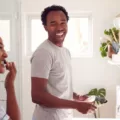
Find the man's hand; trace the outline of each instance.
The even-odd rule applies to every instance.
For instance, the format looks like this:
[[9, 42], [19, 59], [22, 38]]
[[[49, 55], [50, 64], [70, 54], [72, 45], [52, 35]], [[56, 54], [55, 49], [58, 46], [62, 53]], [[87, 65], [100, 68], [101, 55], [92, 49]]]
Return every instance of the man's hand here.
[[76, 101], [84, 101], [89, 97], [85, 95], [81, 96], [75, 93], [73, 93], [73, 99]]
[[97, 107], [92, 104], [93, 103], [84, 102], [78, 102], [77, 110], [83, 114], [87, 114], [88, 112], [92, 112], [93, 111], [94, 112], [96, 108]]
[[17, 72], [16, 69], [14, 62], [7, 62], [6, 65], [6, 69], [9, 71], [6, 77], [5, 82], [5, 88], [7, 89], [15, 84], [14, 83], [14, 82], [16, 75]]

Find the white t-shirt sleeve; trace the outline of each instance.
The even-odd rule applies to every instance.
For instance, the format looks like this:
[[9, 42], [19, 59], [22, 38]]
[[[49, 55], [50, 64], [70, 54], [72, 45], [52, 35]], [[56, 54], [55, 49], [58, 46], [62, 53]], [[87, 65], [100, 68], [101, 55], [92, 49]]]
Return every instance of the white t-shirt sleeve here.
[[50, 52], [44, 49], [39, 49], [41, 50], [36, 51], [33, 56], [31, 60], [31, 77], [35, 77], [48, 79], [49, 78], [49, 74], [52, 66], [52, 57], [50, 53], [48, 53]]
[[3, 107], [0, 106], [0, 120], [9, 120], [10, 118], [6, 113]]

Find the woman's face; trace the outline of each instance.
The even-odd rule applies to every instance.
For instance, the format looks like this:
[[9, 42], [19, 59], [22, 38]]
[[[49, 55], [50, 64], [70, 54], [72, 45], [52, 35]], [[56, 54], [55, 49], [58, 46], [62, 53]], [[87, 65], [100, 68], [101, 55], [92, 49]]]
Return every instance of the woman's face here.
[[1, 36], [0, 39], [0, 73], [4, 73], [5, 71], [5, 66], [4, 62], [5, 58], [9, 57], [8, 56], [5, 50], [4, 51], [4, 46]]

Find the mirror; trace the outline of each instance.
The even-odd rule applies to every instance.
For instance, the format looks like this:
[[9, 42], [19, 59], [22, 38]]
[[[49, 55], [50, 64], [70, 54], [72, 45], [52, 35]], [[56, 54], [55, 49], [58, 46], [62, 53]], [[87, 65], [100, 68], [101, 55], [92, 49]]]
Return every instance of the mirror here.
[[[41, 35], [45, 37], [45, 34], [39, 32], [38, 30], [45, 30], [42, 28], [41, 22], [39, 22], [41, 13], [45, 7], [50, 6], [48, 5], [54, 4], [61, 5], [65, 7], [71, 16], [71, 18], [74, 17], [78, 18], [78, 16], [82, 18], [82, 17], [87, 19], [86, 23], [83, 19], [81, 26], [83, 34], [76, 33], [78, 36], [77, 38], [84, 36], [85, 40], [88, 35], [90, 39], [81, 44], [86, 47], [84, 49], [80, 48], [81, 54], [78, 49], [76, 51], [72, 50], [73, 56], [71, 60], [72, 68], [73, 84], [73, 88], [75, 92], [81, 95], [88, 94], [91, 89], [98, 88], [96, 89], [104, 88], [106, 91], [106, 97], [105, 97], [108, 102], [99, 107], [99, 118], [120, 118], [120, 87], [119, 89], [120, 81], [120, 65], [111, 63], [108, 58], [103, 59], [100, 54], [99, 48], [100, 46], [100, 37], [104, 35], [104, 30], [113, 27], [111, 26], [116, 26], [120, 28], [120, 16], [119, 14], [115, 20], [116, 13], [120, 13], [120, 1], [116, 0], [111, 0], [110, 2], [107, 0], [90, 0], [92, 1], [86, 0], [87, 1], [82, 0], [70, 1], [68, 5], [68, 0], [55, 1], [57, 0], [50, 0], [52, 1], [45, 0], [42, 2], [39, 0], [0, 0], [0, 25], [6, 24], [6, 26], [0, 27], [0, 32], [6, 30], [5, 41], [6, 49], [8, 50], [9, 60], [15, 61], [17, 65], [18, 73], [16, 82], [16, 86], [17, 98], [19, 102], [19, 105], [21, 109], [22, 115], [23, 120], [31, 120], [36, 105], [32, 103], [31, 98], [31, 66], [30, 61], [32, 54], [32, 50], [35, 50], [38, 44], [37, 38], [32, 38], [32, 26], [37, 31], [34, 31], [34, 35]], [[90, 118], [95, 118], [95, 115], [93, 113], [85, 115], [81, 114], [76, 110], [74, 110], [74, 118], [73, 120], [77, 119]], [[71, 44], [68, 39], [65, 44], [70, 44], [70, 48], [71, 46], [77, 43], [80, 43], [79, 38], [75, 41], [73, 37]], [[4, 98], [5, 91], [3, 91], [3, 86], [0, 88]], [[8, 22], [3, 24], [3, 20], [11, 20]], [[70, 27], [70, 35], [73, 31], [71, 25]], [[38, 20], [33, 20], [32, 24], [31, 26], [32, 17]], [[3, 81], [5, 75], [0, 77]], [[73, 20], [72, 22], [76, 24], [78, 22]], [[83, 24], [86, 25], [84, 30]], [[0, 83], [0, 87], [4, 82]], [[36, 27], [41, 27], [37, 30]], [[5, 105], [4, 103], [0, 103], [1, 104]], [[43, 41], [43, 39], [39, 42]], [[79, 44], [77, 47], [79, 48]], [[86, 36], [85, 31], [87, 34]], [[80, 29], [80, 27], [77, 28]]]

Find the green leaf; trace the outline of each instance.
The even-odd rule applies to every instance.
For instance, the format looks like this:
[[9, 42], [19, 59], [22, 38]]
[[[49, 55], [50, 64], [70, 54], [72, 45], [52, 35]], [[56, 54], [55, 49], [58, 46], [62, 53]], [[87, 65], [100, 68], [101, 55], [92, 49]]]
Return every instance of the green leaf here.
[[107, 45], [104, 50], [106, 51], [107, 54], [108, 49]]
[[115, 33], [117, 30], [114, 26], [112, 29]]
[[101, 46], [100, 49], [101, 53], [104, 49], [104, 47]]
[[98, 88], [95, 88], [91, 90], [88, 94], [89, 95], [97, 95], [98, 90], [96, 89]]
[[102, 43], [101, 44], [102, 48], [103, 47], [107, 45], [107, 44], [108, 43], [104, 42]]
[[107, 96], [106, 95], [106, 90], [103, 88], [102, 88], [98, 90], [98, 96], [103, 97]]
[[109, 32], [106, 30], [104, 30], [104, 34], [109, 35]]
[[107, 56], [107, 52], [106, 51], [102, 51], [101, 54], [102, 57], [106, 57]]
[[[93, 88], [95, 89], [91, 89], [89, 93], [86, 95], [91, 95], [89, 96], [94, 95], [98, 97], [105, 97], [106, 95], [106, 90], [103, 88], [99, 88], [101, 89]], [[95, 100], [95, 104], [101, 105], [100, 104], [102, 103], [98, 100]]]
[[95, 102], [99, 105], [100, 105], [100, 102], [98, 101]]
[[109, 35], [112, 35], [112, 31], [113, 30], [109, 29]]

